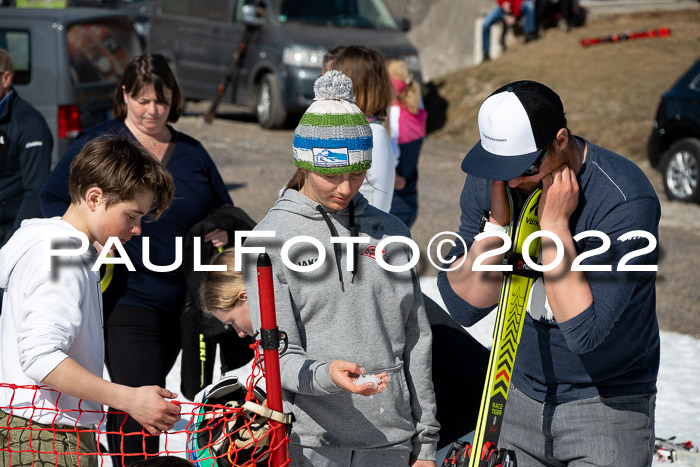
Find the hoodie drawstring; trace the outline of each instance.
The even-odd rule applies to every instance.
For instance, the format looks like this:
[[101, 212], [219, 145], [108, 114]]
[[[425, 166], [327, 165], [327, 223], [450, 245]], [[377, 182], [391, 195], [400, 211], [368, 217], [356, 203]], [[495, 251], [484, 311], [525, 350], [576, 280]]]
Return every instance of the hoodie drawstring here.
[[[341, 262], [342, 258], [342, 245], [339, 243], [334, 243], [334, 251], [341, 289], [344, 293], [344, 287]], [[316, 209], [322, 216], [328, 227], [332, 237], [339, 237], [337, 230], [322, 205], [318, 205]], [[354, 203], [351, 201], [349, 205], [350, 225], [349, 229], [352, 237], [357, 237], [357, 230], [355, 225], [354, 210]], [[355, 243], [353, 246], [353, 258], [354, 258], [351, 282], [353, 284], [359, 258], [359, 245]]]
[[[354, 280], [357, 269], [359, 265], [358, 263], [359, 259], [359, 243], [353, 243], [353, 267], [351, 279], [351, 284], [354, 284]], [[349, 226], [351, 237], [357, 237], [357, 230], [355, 225], [354, 204], [351, 199], [349, 206], [350, 223]]]

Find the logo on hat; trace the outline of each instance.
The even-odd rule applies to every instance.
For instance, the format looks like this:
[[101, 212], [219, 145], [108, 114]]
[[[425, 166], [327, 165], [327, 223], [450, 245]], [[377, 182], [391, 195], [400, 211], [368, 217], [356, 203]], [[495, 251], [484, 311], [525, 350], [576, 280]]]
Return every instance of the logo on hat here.
[[312, 148], [313, 154], [313, 165], [317, 167], [343, 167], [349, 165], [349, 161], [348, 148], [335, 148], [331, 149], [325, 148], [316, 148]]

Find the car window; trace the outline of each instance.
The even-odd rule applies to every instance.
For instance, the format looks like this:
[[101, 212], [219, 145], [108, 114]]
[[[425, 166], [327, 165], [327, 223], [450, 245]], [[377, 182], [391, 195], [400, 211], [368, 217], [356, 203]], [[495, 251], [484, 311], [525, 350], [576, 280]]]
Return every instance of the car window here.
[[697, 74], [690, 84], [689, 88], [696, 91], [700, 91], [700, 74]]
[[396, 24], [388, 9], [382, 0], [277, 0], [278, 12], [277, 17], [279, 22], [296, 21], [327, 25], [363, 27], [368, 28], [384, 28], [397, 29]]
[[230, 0], [162, 0], [161, 12], [165, 14], [181, 15], [185, 15], [213, 20], [221, 20], [229, 16], [229, 6]]
[[201, 17], [212, 20], [221, 20], [229, 16], [228, 8], [229, 0], [197, 0], [195, 9], [194, 7], [190, 13], [194, 16]]
[[188, 14], [190, 6], [190, 0], [163, 0], [161, 5], [162, 13], [166, 14], [183, 15]]
[[243, 15], [242, 11], [244, 5], [253, 5], [259, 0], [236, 0], [235, 5], [234, 17], [234, 21], [239, 22], [243, 22]]
[[132, 58], [140, 53], [140, 48], [137, 37], [130, 22], [118, 21], [83, 23], [71, 25], [66, 34], [69, 52], [71, 77], [74, 84], [89, 83], [108, 81], [117, 81]]
[[29, 32], [25, 30], [0, 29], [0, 48], [7, 50], [12, 58], [14, 69], [13, 83], [18, 85], [23, 84], [28, 84], [31, 79], [31, 74], [30, 39]]

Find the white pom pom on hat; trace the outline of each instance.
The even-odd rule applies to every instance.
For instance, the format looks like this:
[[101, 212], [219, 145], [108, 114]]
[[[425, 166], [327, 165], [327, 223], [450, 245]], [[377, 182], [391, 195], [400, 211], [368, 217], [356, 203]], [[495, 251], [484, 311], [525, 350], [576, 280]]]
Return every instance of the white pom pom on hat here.
[[336, 174], [362, 171], [370, 169], [372, 157], [372, 132], [368, 122], [362, 112], [355, 104], [352, 81], [340, 71], [332, 70], [319, 77], [314, 84], [315, 99], [302, 117], [296, 129], [293, 145], [295, 166], [324, 174]]

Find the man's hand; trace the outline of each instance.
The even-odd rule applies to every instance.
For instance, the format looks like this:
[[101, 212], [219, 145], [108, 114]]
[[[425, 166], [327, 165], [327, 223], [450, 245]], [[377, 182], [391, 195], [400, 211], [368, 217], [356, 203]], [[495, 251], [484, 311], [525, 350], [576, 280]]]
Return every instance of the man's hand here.
[[136, 388], [130, 388], [129, 401], [127, 405], [123, 409], [145, 428], [151, 435], [158, 435], [171, 429], [180, 419], [180, 406], [167, 401], [164, 399], [174, 399], [178, 395], [166, 389], [161, 388], [157, 386], [144, 386]]
[[350, 393], [368, 396], [380, 393], [388, 387], [389, 378], [386, 372], [376, 375], [381, 381], [376, 385], [371, 382], [356, 386], [355, 381], [366, 372], [359, 364], [342, 360], [334, 360], [330, 363], [329, 370], [329, 375], [334, 384], [340, 388]]
[[564, 165], [542, 179], [543, 187], [543, 192], [540, 199], [538, 212], [540, 228], [547, 231], [556, 232], [569, 228], [569, 220], [578, 205], [579, 195], [579, 187], [575, 173], [566, 165]]

